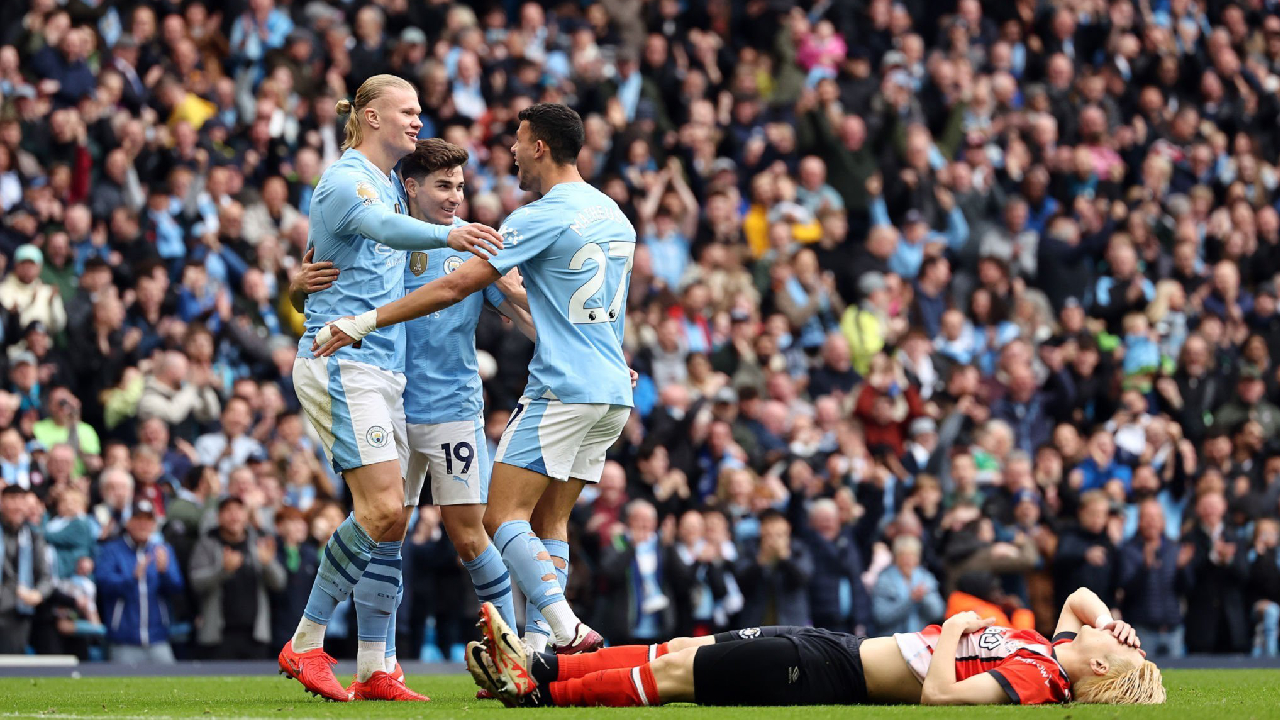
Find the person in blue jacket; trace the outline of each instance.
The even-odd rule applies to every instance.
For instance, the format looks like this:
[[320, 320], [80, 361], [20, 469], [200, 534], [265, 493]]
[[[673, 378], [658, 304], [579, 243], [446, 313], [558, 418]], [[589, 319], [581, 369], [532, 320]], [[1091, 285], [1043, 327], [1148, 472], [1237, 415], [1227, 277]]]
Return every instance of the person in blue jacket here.
[[125, 532], [100, 546], [95, 578], [98, 590], [101, 615], [106, 626], [111, 658], [115, 662], [134, 664], [168, 664], [174, 662], [174, 655], [168, 641], [170, 618], [168, 599], [183, 592], [184, 584], [174, 550], [156, 534], [156, 513], [151, 501], [141, 500], [134, 504], [132, 514], [125, 524]]

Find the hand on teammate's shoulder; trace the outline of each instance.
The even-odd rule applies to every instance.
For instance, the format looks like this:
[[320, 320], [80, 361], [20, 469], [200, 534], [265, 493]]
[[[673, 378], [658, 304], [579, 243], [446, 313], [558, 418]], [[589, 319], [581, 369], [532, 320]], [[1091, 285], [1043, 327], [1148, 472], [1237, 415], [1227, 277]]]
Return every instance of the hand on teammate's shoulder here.
[[448, 235], [447, 242], [452, 249], [462, 252], [469, 252], [483, 259], [487, 259], [495, 255], [503, 246], [502, 238], [498, 231], [486, 225], [478, 223], [471, 223], [455, 227]]

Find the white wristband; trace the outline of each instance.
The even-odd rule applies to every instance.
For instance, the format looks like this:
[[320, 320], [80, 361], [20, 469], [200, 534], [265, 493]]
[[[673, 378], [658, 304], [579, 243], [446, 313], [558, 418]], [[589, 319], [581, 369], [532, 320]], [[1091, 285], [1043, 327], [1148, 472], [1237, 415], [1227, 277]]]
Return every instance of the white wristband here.
[[341, 318], [324, 327], [317, 333], [316, 343], [321, 346], [325, 346], [332, 338], [331, 327], [335, 327], [352, 339], [353, 343], [358, 342], [376, 329], [377, 323], [377, 310], [375, 309], [354, 317], [347, 317]]
[[1109, 612], [1098, 615], [1092, 626], [1096, 629], [1102, 629], [1114, 622], [1115, 622]]

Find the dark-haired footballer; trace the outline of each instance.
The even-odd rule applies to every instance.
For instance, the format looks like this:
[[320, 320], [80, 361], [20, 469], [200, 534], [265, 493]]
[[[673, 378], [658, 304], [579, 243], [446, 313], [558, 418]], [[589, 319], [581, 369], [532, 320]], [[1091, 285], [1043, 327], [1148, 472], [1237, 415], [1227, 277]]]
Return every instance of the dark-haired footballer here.
[[499, 696], [509, 706], [636, 706], [688, 701], [704, 705], [803, 705], [899, 703], [941, 705], [1016, 703], [1027, 704], [1078, 702], [1122, 704], [1163, 704], [1166, 695], [1159, 669], [1145, 657], [1133, 627], [1111, 618], [1104, 603], [1083, 587], [1069, 597], [1060, 616], [1052, 643], [1033, 631], [996, 626], [972, 612], [964, 612], [917, 632], [869, 639], [810, 627], [749, 628], [701, 638], [681, 638], [651, 646], [621, 646], [574, 657], [528, 653], [490, 607], [481, 607], [486, 643], [471, 643], [467, 650], [468, 667], [477, 683]]

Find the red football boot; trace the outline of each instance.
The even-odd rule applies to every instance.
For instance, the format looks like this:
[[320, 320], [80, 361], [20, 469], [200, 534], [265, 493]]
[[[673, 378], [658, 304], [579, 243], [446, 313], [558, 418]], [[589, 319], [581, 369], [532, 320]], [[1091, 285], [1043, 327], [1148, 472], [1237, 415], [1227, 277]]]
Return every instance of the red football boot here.
[[362, 682], [357, 680], [348, 688], [353, 700], [417, 701], [430, 701], [428, 697], [417, 693], [409, 689], [402, 682], [398, 681], [390, 674], [384, 671], [377, 671], [366, 681]]
[[298, 680], [310, 694], [335, 702], [348, 702], [351, 698], [350, 693], [337, 680], [332, 669], [337, 661], [320, 648], [300, 653], [294, 651], [291, 639], [279, 653], [278, 660], [281, 674]]
[[401, 665], [397, 662], [394, 668], [390, 673], [393, 679], [403, 684], [405, 683], [405, 674]]

